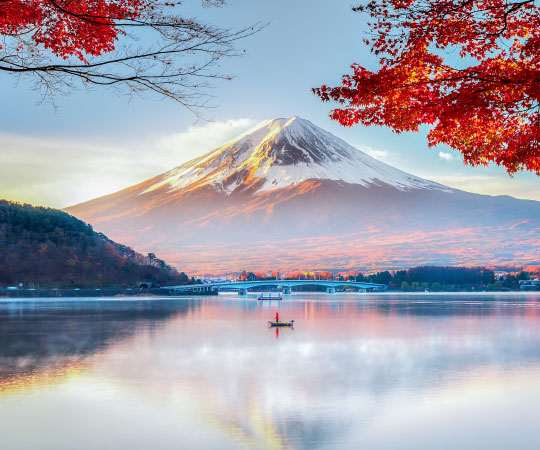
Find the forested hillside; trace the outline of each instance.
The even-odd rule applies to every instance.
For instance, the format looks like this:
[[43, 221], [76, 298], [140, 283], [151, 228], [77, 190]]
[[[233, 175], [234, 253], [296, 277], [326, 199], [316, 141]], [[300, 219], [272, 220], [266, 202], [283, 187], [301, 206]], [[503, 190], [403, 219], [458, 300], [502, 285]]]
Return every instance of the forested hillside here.
[[96, 233], [90, 225], [64, 212], [57, 210], [0, 200], [0, 285], [11, 284], [22, 282], [27, 286], [32, 284], [64, 286], [77, 286], [132, 285], [139, 281], [151, 281], [156, 284], [188, 282], [188, 276], [179, 272], [151, 253], [145, 256], [126, 246], [113, 242], [101, 233]]

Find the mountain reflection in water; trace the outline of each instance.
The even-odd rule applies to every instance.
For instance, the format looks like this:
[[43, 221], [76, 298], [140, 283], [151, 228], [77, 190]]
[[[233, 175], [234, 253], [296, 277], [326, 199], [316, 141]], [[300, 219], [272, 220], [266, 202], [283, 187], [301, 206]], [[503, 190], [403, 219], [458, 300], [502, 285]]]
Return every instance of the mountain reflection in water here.
[[[159, 449], [264, 448], [483, 449], [535, 448], [540, 435], [536, 422], [540, 409], [535, 400], [540, 394], [540, 295], [465, 296], [407, 295], [397, 296], [298, 294], [282, 302], [259, 302], [226, 294], [218, 299], [127, 299], [0, 301], [0, 436], [8, 449]], [[268, 329], [267, 322], [278, 309], [282, 320], [295, 319], [295, 329]]]

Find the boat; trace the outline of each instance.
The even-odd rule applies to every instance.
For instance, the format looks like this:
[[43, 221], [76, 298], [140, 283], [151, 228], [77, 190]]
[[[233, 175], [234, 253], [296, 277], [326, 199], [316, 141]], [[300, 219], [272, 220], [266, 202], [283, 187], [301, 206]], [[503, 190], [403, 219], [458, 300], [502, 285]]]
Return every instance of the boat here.
[[280, 292], [275, 293], [269, 292], [267, 293], [260, 293], [258, 297], [258, 300], [282, 300], [282, 297]]
[[290, 320], [292, 321], [277, 321], [279, 322], [272, 321], [268, 321], [269, 326], [272, 327], [293, 327], [294, 325], [294, 320]]

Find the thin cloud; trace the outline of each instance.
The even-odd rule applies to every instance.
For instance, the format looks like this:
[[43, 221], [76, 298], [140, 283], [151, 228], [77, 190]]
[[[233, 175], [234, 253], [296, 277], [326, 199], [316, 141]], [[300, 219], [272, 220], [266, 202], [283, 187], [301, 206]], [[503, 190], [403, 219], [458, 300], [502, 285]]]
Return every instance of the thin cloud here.
[[502, 177], [487, 175], [472, 175], [458, 174], [454, 175], [437, 175], [425, 176], [438, 183], [470, 192], [489, 195], [509, 195], [517, 198], [537, 200], [540, 201], [540, 191], [538, 188], [538, 181], [533, 178], [519, 179], [517, 176], [513, 178], [509, 178], [505, 175]]
[[201, 126], [190, 126], [187, 131], [159, 137], [156, 145], [160, 152], [160, 158], [167, 161], [167, 170], [175, 166], [183, 163], [217, 147], [234, 138], [254, 125], [255, 121], [248, 118], [243, 118], [239, 119], [231, 119], [226, 121], [210, 122]]
[[363, 145], [358, 145], [357, 148], [361, 151], [376, 159], [383, 160], [387, 158], [389, 154], [388, 150], [385, 150], [375, 149], [369, 146]]
[[454, 160], [454, 156], [450, 153], [445, 152], [441, 151], [439, 153], [439, 158], [449, 162]]
[[243, 132], [254, 124], [254, 120], [245, 118], [214, 122], [210, 122], [200, 126], [192, 126], [185, 132], [151, 137], [142, 142], [129, 142], [113, 143], [101, 141], [82, 141], [71, 138], [39, 137], [31, 137], [0, 133], [0, 197], [12, 200], [56, 207], [64, 207], [114, 192], [145, 180], [165, 171], [169, 170], [222, 144]]

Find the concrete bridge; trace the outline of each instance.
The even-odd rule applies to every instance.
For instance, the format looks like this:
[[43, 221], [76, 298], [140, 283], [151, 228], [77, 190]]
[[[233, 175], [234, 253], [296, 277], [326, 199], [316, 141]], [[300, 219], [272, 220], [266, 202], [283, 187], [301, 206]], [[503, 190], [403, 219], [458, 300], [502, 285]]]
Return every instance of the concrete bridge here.
[[336, 292], [336, 289], [355, 289], [360, 292], [384, 291], [387, 287], [387, 285], [362, 282], [326, 280], [271, 280], [267, 281], [248, 281], [206, 284], [171, 286], [165, 288], [174, 291], [187, 291], [192, 290], [196, 292], [213, 291], [237, 291], [239, 295], [246, 295], [249, 289], [275, 287], [284, 294], [291, 294], [291, 291], [294, 286], [321, 286], [326, 288], [326, 292], [331, 294]]

